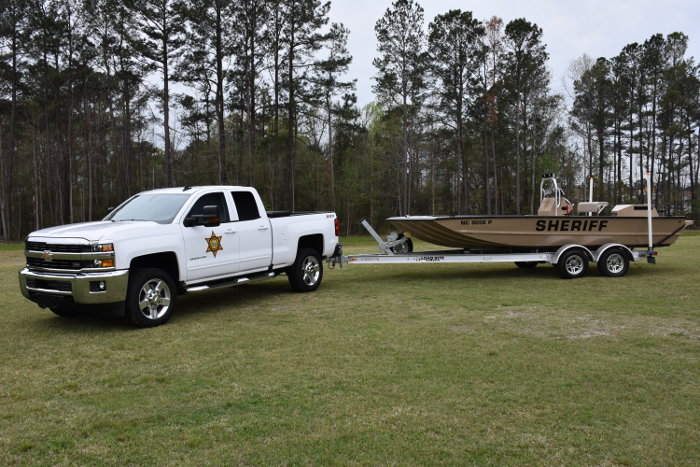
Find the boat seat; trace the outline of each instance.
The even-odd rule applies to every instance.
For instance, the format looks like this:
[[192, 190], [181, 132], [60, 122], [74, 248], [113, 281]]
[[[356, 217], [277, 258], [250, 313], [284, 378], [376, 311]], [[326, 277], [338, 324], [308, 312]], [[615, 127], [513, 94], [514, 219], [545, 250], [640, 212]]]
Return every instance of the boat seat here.
[[[646, 217], [648, 209], [647, 205], [636, 205], [629, 204], [625, 205], [615, 205], [612, 210], [611, 213], [612, 216], [632, 217]], [[657, 209], [654, 207], [652, 207], [652, 217], [658, 217], [659, 215]]]
[[579, 214], [584, 213], [590, 213], [599, 214], [604, 208], [608, 206], [608, 202], [579, 202], [577, 205], [577, 211]]
[[571, 208], [571, 203], [565, 198], [561, 197], [561, 206], [557, 209], [556, 203], [556, 199], [552, 197], [547, 197], [542, 200], [537, 212], [537, 215], [542, 216], [563, 216], [570, 215], [572, 211]]

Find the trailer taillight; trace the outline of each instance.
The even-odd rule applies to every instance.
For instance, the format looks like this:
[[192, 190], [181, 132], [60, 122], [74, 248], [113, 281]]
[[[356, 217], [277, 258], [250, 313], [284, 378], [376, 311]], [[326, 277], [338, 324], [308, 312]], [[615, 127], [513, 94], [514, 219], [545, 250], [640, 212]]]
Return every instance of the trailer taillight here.
[[336, 236], [340, 236], [340, 223], [339, 218], [336, 217], [334, 221], [335, 229], [335, 234]]

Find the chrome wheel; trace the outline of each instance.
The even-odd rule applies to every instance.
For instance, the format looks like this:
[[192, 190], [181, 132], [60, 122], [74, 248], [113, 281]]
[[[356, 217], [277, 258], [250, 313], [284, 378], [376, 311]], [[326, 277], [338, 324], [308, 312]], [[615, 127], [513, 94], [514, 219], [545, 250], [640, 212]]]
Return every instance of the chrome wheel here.
[[138, 307], [142, 314], [147, 318], [153, 320], [159, 319], [167, 313], [170, 306], [172, 296], [170, 288], [164, 280], [157, 278], [151, 278], [142, 285], [138, 298]]
[[629, 268], [630, 260], [630, 256], [628, 252], [619, 247], [613, 247], [602, 253], [598, 260], [597, 266], [601, 275], [609, 277], [620, 277], [625, 275]]
[[589, 260], [587, 254], [580, 249], [573, 249], [563, 253], [556, 264], [560, 277], [567, 279], [579, 278], [585, 276], [588, 269]]
[[621, 254], [617, 253], [609, 255], [606, 261], [606, 267], [609, 272], [613, 274], [619, 274], [624, 270], [625, 266], [625, 261]]
[[566, 270], [572, 277], [577, 276], [581, 274], [584, 268], [584, 263], [583, 258], [577, 255], [571, 255], [566, 259], [565, 266]]
[[298, 253], [293, 265], [287, 268], [286, 272], [288, 276], [290, 285], [294, 291], [303, 293], [315, 291], [320, 285], [323, 275], [323, 266], [321, 257], [315, 249], [309, 248], [303, 248]]
[[318, 280], [320, 276], [320, 262], [316, 256], [309, 256], [302, 262], [302, 279], [304, 283], [308, 286], [313, 286]]

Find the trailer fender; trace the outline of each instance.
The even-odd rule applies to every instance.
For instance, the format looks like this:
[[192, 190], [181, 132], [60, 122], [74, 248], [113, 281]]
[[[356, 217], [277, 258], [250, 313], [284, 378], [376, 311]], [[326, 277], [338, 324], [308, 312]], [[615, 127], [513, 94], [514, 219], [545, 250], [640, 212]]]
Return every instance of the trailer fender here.
[[559, 248], [554, 254], [551, 264], [558, 264], [560, 257], [566, 252], [573, 249], [579, 249], [584, 251], [590, 261], [593, 261], [594, 256], [592, 252], [586, 247], [582, 245], [576, 244], [567, 244]]
[[617, 243], [609, 243], [600, 247], [593, 253], [593, 257], [592, 262], [598, 262], [599, 258], [608, 250], [612, 248], [620, 248], [626, 254], [627, 258], [630, 262], [635, 262], [635, 257], [630, 248], [624, 245]]

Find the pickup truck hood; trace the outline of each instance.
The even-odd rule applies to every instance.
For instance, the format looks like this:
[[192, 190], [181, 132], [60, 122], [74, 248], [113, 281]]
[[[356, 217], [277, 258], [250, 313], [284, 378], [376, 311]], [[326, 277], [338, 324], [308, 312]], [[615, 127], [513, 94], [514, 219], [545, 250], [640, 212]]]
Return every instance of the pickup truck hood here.
[[150, 230], [157, 230], [160, 224], [150, 221], [97, 221], [64, 225], [48, 228], [33, 232], [28, 236], [32, 238], [37, 237], [47, 237], [53, 239], [62, 238], [83, 239], [89, 241], [116, 240], [129, 233], [138, 230], [140, 235], [146, 234]]

